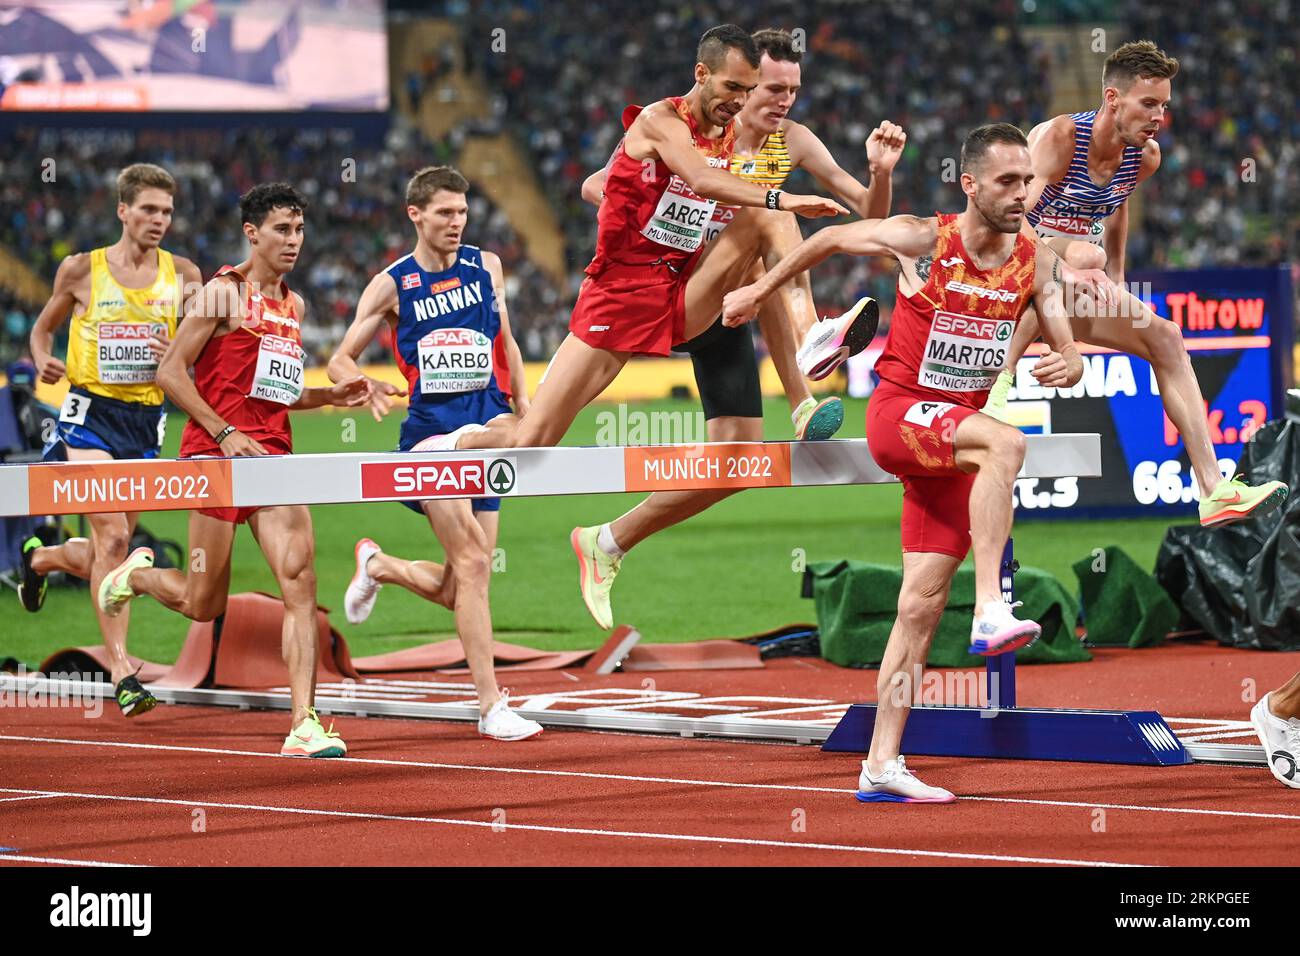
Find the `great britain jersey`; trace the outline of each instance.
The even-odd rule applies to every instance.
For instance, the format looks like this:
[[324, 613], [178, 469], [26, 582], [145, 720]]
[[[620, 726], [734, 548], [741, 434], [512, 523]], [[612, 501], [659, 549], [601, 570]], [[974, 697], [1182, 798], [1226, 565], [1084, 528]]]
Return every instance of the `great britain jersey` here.
[[1028, 215], [1028, 221], [1040, 236], [1050, 238], [1066, 238], [1100, 244], [1104, 235], [1104, 220], [1120, 208], [1136, 187], [1143, 153], [1142, 148], [1125, 146], [1118, 170], [1107, 185], [1099, 187], [1093, 182], [1088, 170], [1088, 153], [1096, 114], [1094, 110], [1072, 114], [1075, 131], [1074, 149], [1067, 173], [1061, 181], [1046, 186], [1033, 210]]

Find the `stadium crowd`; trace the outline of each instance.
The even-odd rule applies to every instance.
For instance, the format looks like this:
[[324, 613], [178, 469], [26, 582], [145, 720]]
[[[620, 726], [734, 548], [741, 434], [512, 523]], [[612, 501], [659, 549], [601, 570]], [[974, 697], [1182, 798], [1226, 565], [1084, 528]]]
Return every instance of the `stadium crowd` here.
[[[512, 226], [481, 192], [472, 193], [469, 240], [500, 252], [506, 265], [513, 323], [527, 359], [547, 359], [565, 332], [569, 308], [594, 245], [595, 211], [578, 197], [582, 178], [605, 163], [620, 134], [623, 105], [686, 91], [696, 37], [709, 26], [725, 20], [804, 31], [804, 85], [792, 115], [821, 135], [845, 169], [866, 177], [863, 140], [885, 118], [904, 125], [910, 140], [894, 177], [894, 211], [923, 214], [960, 205], [954, 146], [968, 127], [990, 120], [1009, 120], [1027, 129], [1050, 115], [1052, 54], [1029, 40], [1014, 0], [944, 0], [916, 6], [840, 3], [808, 5], [784, 0], [702, 0], [637, 16], [598, 0], [445, 0], [436, 12], [459, 23], [462, 45], [430, 52], [418, 72], [398, 82], [407, 104], [431, 93], [455, 70], [476, 73], [496, 95], [494, 114], [527, 150], [564, 227], [570, 280], [560, 289], [530, 262]], [[383, 143], [364, 144], [349, 130], [270, 128], [146, 131], [29, 129], [0, 150], [0, 240], [48, 281], [64, 254], [114, 240], [111, 187], [118, 167], [146, 157], [171, 169], [182, 187], [168, 246], [196, 259], [205, 273], [241, 257], [236, 197], [259, 179], [288, 179], [312, 200], [307, 246], [292, 280], [313, 311], [308, 347], [320, 357], [339, 339], [368, 276], [410, 247], [410, 231], [400, 213], [404, 180], [420, 165], [453, 161], [465, 128], [442, 143], [424, 142], [398, 119]], [[1129, 238], [1129, 268], [1272, 264], [1296, 258], [1300, 247], [1300, 75], [1287, 4], [1260, 0], [1211, 0], [1203, 4], [1158, 8], [1125, 0], [1108, 5], [1123, 38], [1154, 37], [1182, 62], [1162, 143], [1163, 168], [1138, 192], [1144, 216]], [[814, 285], [820, 310], [832, 315], [866, 292], [891, 302], [893, 272], [881, 261], [840, 258], [817, 269]], [[0, 292], [0, 358], [13, 357], [37, 311]], [[32, 157], [54, 158], [53, 180]], [[493, 31], [504, 28], [505, 50], [494, 52]], [[789, 187], [814, 188], [801, 172]]]

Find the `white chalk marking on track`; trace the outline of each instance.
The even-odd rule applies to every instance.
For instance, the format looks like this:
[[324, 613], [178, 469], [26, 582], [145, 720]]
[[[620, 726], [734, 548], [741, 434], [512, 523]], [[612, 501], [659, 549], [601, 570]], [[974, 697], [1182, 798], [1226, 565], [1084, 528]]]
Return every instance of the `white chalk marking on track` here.
[[[25, 862], [67, 866], [120, 868], [135, 868], [143, 865], [139, 864], [42, 857], [0, 853], [0, 863], [15, 862]], [[51, 793], [40, 795], [47, 797], [65, 796], [64, 794]]]
[[1147, 865], [1106, 861], [1030, 857], [899, 848], [773, 840], [701, 834], [666, 833], [651, 831], [630, 831], [415, 816], [366, 812], [164, 798], [62, 791], [28, 791], [0, 787], [0, 792], [17, 792], [86, 799], [287, 814], [467, 827], [579, 835], [750, 846], [761, 846], [787, 849], [816, 850], [991, 862], [1107, 867], [1136, 867]]
[[0, 798], [0, 803], [24, 801], [32, 800], [49, 799], [53, 795], [30, 795], [28, 796], [21, 796], [4, 798]]
[[[539, 769], [361, 757], [350, 755], [339, 760], [329, 760], [331, 766], [367, 765], [400, 766], [427, 769], [460, 770], [480, 772], [578, 778], [645, 783], [660, 783], [710, 787], [837, 794], [853, 794], [853, 789], [786, 784], [763, 783], [544, 769]], [[1053, 807], [1077, 807], [1263, 819], [1300, 820], [1300, 814], [1295, 814], [1196, 808], [1117, 804], [1086, 801], [1062, 801], [992, 796], [962, 796], [958, 802], [971, 801], [1039, 805]], [[308, 758], [288, 758], [272, 752], [250, 751], [130, 742], [8, 735], [0, 735], [0, 740], [60, 744], [74, 746], [111, 747], [265, 758], [303, 760]]]

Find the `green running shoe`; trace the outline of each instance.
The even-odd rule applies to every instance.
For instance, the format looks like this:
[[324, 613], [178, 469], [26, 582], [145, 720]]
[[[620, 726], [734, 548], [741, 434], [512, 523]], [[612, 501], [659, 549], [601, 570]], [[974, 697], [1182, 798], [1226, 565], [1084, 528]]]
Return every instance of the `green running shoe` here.
[[844, 417], [844, 408], [841, 399], [833, 396], [820, 402], [810, 397], [800, 404], [792, 415], [796, 438], [800, 441], [820, 441], [830, 439], [842, 424]]
[[40, 538], [33, 535], [22, 544], [22, 574], [18, 589], [19, 600], [26, 611], [34, 613], [40, 610], [45, 599], [47, 588], [46, 577], [34, 571], [32, 564], [35, 549], [44, 546]]
[[1003, 370], [998, 376], [981, 411], [986, 415], [1004, 423], [1008, 423], [1008, 396], [1009, 390], [1014, 381], [1014, 375], [1009, 371]]
[[136, 595], [130, 585], [130, 575], [134, 570], [153, 567], [154, 555], [150, 548], [142, 547], [132, 551], [124, 562], [105, 576], [100, 585], [98, 596], [98, 606], [108, 617], [116, 617]]
[[347, 748], [339, 733], [333, 732], [333, 722], [328, 732], [322, 725], [314, 708], [310, 708], [307, 715], [291, 732], [286, 738], [280, 755], [328, 758], [344, 757], [347, 752]]
[[135, 675], [131, 675], [119, 682], [116, 689], [116, 698], [124, 716], [130, 718], [154, 709], [158, 701], [148, 690], [144, 688]]
[[571, 534], [571, 545], [579, 563], [581, 593], [588, 610], [601, 628], [608, 630], [613, 627], [610, 599], [610, 590], [621, 565], [621, 558], [610, 557], [598, 545], [599, 526], [583, 528], [574, 528]]
[[1289, 489], [1283, 481], [1270, 481], [1256, 487], [1248, 486], [1238, 477], [1222, 480], [1207, 497], [1201, 499], [1199, 506], [1200, 524], [1205, 527], [1220, 525], [1268, 514], [1283, 504], [1289, 495]]

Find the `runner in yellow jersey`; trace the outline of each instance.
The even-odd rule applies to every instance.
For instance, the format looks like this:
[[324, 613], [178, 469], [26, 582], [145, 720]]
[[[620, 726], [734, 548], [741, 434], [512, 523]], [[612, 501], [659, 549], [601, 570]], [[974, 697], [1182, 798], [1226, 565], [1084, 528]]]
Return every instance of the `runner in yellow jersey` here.
[[[759, 86], [751, 92], [736, 120], [737, 130], [730, 170], [733, 175], [770, 188], [779, 188], [793, 169], [804, 168], [862, 218], [885, 218], [890, 212], [893, 170], [907, 141], [903, 129], [888, 121], [880, 124], [865, 143], [871, 178], [867, 187], [838, 165], [828, 149], [809, 128], [788, 118], [801, 85], [801, 54], [789, 32], [764, 29], [752, 35], [761, 52]], [[770, 298], [759, 315], [760, 329], [792, 407], [796, 438], [828, 438], [838, 428], [844, 413], [838, 398], [816, 403], [803, 376], [822, 379], [874, 337], [877, 314], [874, 301], [866, 297], [840, 318], [819, 321], [806, 273]], [[711, 442], [763, 440], [762, 398], [752, 334], [746, 326], [728, 327], [719, 322], [680, 348], [690, 353]], [[586, 605], [600, 627], [612, 627], [609, 591], [623, 554], [648, 536], [695, 515], [735, 492], [728, 489], [655, 493], [612, 523], [573, 529], [571, 543], [579, 562], [580, 584]], [[782, 243], [751, 277], [755, 280], [803, 240], [793, 214], [778, 211], [765, 214], [780, 218]], [[596, 204], [602, 200], [604, 171], [587, 178], [582, 197]], [[711, 242], [727, 225], [735, 210], [719, 205], [706, 238]], [[795, 335], [804, 343], [796, 352]]]
[[[66, 375], [69, 385], [53, 440], [45, 451], [47, 460], [92, 461], [158, 457], [164, 433], [163, 392], [153, 379], [158, 361], [174, 334], [183, 296], [202, 287], [201, 274], [193, 262], [159, 248], [172, 219], [175, 180], [165, 169], [141, 162], [119, 173], [117, 215], [123, 226], [116, 244], [65, 257], [57, 272], [52, 296], [31, 330], [30, 349], [43, 383], [56, 384]], [[89, 515], [92, 536], [45, 548], [35, 536], [23, 545], [23, 578], [18, 592], [24, 608], [35, 613], [43, 605], [47, 573], [62, 571], [89, 580], [92, 605], [103, 576], [125, 560], [138, 515], [116, 514]], [[128, 717], [150, 710], [156, 702], [133, 675], [126, 653], [127, 613], [110, 619], [95, 609], [111, 661], [111, 675], [123, 713]], [[53, 355], [55, 333], [70, 318], [66, 364]]]

